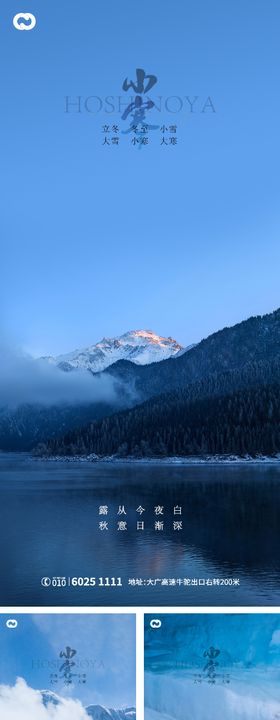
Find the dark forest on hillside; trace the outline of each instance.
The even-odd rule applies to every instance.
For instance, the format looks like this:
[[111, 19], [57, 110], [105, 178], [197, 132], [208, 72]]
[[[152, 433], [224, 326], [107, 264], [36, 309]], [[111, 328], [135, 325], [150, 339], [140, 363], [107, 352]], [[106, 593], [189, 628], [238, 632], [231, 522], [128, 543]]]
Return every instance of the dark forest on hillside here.
[[234, 453], [242, 455], [273, 454], [280, 452], [280, 383], [264, 385], [221, 396], [213, 396], [187, 402], [184, 391], [177, 393], [175, 398], [171, 394], [158, 397], [155, 402], [150, 401], [130, 410], [106, 418], [83, 429], [68, 433], [64, 438], [52, 441], [39, 449], [47, 454], [70, 455], [93, 453], [103, 456], [111, 455], [143, 457], [156, 456], [160, 457]]

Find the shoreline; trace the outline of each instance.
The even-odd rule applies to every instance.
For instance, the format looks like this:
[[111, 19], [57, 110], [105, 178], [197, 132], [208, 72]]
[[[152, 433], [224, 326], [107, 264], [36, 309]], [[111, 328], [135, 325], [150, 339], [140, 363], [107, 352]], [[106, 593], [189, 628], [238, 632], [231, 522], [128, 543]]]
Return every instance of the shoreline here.
[[33, 456], [33, 460], [42, 460], [52, 462], [68, 463], [121, 464], [162, 465], [179, 466], [216, 465], [280, 465], [280, 453], [276, 456], [260, 455], [254, 457], [247, 455], [243, 457], [232, 454], [228, 455], [183, 456], [161, 457], [138, 458], [130, 456], [122, 458], [115, 456], [108, 456], [100, 457], [93, 454], [85, 456], [45, 456], [39, 457]]

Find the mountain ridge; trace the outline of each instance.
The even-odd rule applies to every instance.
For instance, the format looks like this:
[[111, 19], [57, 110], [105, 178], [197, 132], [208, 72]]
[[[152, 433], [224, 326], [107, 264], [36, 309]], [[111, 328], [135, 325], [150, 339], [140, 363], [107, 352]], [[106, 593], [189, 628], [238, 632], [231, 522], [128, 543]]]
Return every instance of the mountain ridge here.
[[174, 357], [179, 353], [185, 352], [186, 349], [170, 336], [166, 338], [157, 334], [150, 330], [131, 330], [122, 335], [111, 338], [104, 338], [95, 344], [82, 349], [78, 349], [66, 354], [59, 355], [55, 357], [49, 356], [42, 359], [56, 365], [63, 370], [86, 369], [94, 373], [101, 372], [119, 360], [128, 360], [138, 365], [144, 365]]
[[[92, 720], [136, 720], [136, 708], [130, 707], [119, 709], [108, 708], [102, 705], [88, 705], [84, 708], [88, 716]], [[53, 705], [58, 706], [63, 704], [63, 698], [52, 691], [46, 690], [38, 691], [42, 698], [44, 706]]]
[[[205, 395], [205, 386], [209, 386], [206, 392], [209, 397], [209, 389], [215, 380], [213, 392], [217, 395], [219, 382], [214, 379], [221, 378], [221, 395], [223, 391], [223, 373], [229, 373], [226, 382], [226, 393], [251, 386], [256, 374], [262, 382], [279, 382], [277, 363], [280, 359], [280, 308], [271, 313], [260, 316], [253, 316], [231, 327], [226, 327], [210, 336], [185, 352], [179, 351], [168, 359], [143, 365], [124, 359], [119, 360], [94, 376], [116, 382], [121, 389], [116, 402], [111, 405], [107, 403], [90, 403], [82, 405], [46, 407], [29, 406], [21, 407], [14, 413], [0, 411], [0, 450], [30, 450], [40, 443], [61, 438], [76, 428], [79, 432], [90, 423], [145, 402], [151, 398], [164, 394], [196, 386], [194, 393], [196, 400]], [[243, 373], [243, 378], [238, 377], [238, 373]]]
[[[280, 381], [280, 309], [268, 315], [253, 317], [231, 328], [226, 328], [204, 340], [186, 354], [163, 362], [158, 365], [136, 367], [126, 361], [122, 361], [110, 367], [106, 372], [119, 379], [124, 378], [134, 384], [136, 392], [143, 400], [132, 408], [113, 415], [76, 432], [70, 433], [63, 438], [55, 440], [47, 445], [47, 454], [81, 454], [90, 452], [101, 456], [119, 453], [123, 455], [141, 453], [141, 443], [145, 443], [142, 455], [156, 453], [158, 447], [162, 447], [162, 453], [170, 454], [170, 448], [176, 446], [176, 454], [182, 454], [174, 439], [180, 436], [182, 423], [191, 423], [191, 412], [202, 422], [201, 407], [206, 412], [208, 407], [211, 417], [211, 421], [217, 432], [222, 433], [218, 420], [219, 396], [222, 402], [224, 423], [229, 425], [229, 433], [239, 435], [243, 420], [238, 424], [236, 417], [230, 410], [231, 398], [234, 403], [239, 403], [241, 416], [247, 417], [248, 431], [248, 449], [254, 447], [251, 437], [255, 431], [261, 447], [271, 448], [274, 453], [279, 446], [276, 413], [269, 424], [269, 431], [265, 431], [265, 413], [270, 406], [266, 399], [272, 396], [272, 405], [277, 404]], [[259, 424], [256, 432], [252, 425], [249, 409], [250, 405], [259, 413]], [[192, 437], [200, 431], [193, 428], [186, 447], [204, 447], [201, 439], [195, 444]], [[261, 444], [261, 430], [278, 438]], [[262, 397], [265, 407], [262, 418], [257, 386], [262, 387]], [[219, 444], [209, 440], [210, 446], [220, 453]], [[155, 432], [162, 440], [158, 443], [153, 440]], [[227, 448], [227, 443], [223, 441], [220, 446]], [[170, 430], [168, 438], [166, 431], [168, 425]], [[230, 453], [233, 442], [228, 443]], [[185, 442], [180, 439], [181, 447]]]
[[108, 368], [103, 372], [118, 379], [129, 378], [130, 382], [133, 382], [137, 393], [142, 396], [143, 401], [149, 397], [184, 386], [201, 379], [215, 372], [221, 372], [240, 368], [250, 361], [273, 360], [280, 356], [280, 308], [266, 315], [253, 316], [235, 325], [226, 327], [203, 339], [186, 353], [180, 354], [176, 357], [164, 361], [156, 368], [155, 363], [148, 366], [136, 366], [124, 360], [118, 362]]

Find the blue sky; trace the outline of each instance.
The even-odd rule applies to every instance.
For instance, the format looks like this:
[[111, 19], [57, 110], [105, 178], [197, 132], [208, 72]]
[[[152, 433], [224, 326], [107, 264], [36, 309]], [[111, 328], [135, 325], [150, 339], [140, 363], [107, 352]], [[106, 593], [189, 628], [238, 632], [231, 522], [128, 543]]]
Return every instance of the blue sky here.
[[[29, 686], [35, 689], [49, 689], [60, 695], [80, 699], [83, 704], [103, 704], [109, 707], [135, 706], [135, 615], [82, 615], [60, 614], [58, 615], [24, 615], [14, 616], [18, 621], [18, 628], [9, 630], [6, 626], [7, 616], [1, 616], [0, 643], [1, 650], [0, 667], [0, 684], [14, 684], [18, 677], [24, 678]], [[60, 661], [59, 654], [67, 645], [76, 650], [75, 660], [86, 661], [90, 664], [87, 674], [87, 681], [85, 685], [75, 685], [72, 694], [65, 689], [63, 681], [53, 686], [50, 681], [51, 672], [57, 672], [48, 666], [54, 661]]]
[[[280, 7], [278, 1], [206, 0], [143, 1], [137, 6], [126, 0], [104, 3], [60, 1], [18, 3], [6, 1], [1, 14], [1, 65], [6, 65], [1, 87], [2, 109], [2, 258], [0, 279], [1, 335], [36, 354], [60, 353], [98, 341], [101, 337], [118, 335], [132, 328], [147, 328], [164, 335], [173, 335], [180, 343], [188, 345], [218, 329], [254, 314], [269, 312], [279, 306], [279, 91], [279, 35]], [[108, 122], [121, 122], [118, 114], [65, 113], [65, 97], [123, 95], [122, 84], [125, 78], [134, 79], [137, 66], [159, 78], [150, 94], [197, 98], [197, 112], [190, 114], [185, 103], [182, 113], [148, 111], [151, 122], [178, 126], [178, 146], [160, 147], [160, 134], [154, 131], [150, 145], [139, 152], [123, 135], [120, 147], [102, 147], [102, 126]], [[21, 9], [35, 13], [38, 24], [33, 32], [20, 32], [13, 29], [12, 18]], [[198, 112], [210, 94], [216, 112]]]

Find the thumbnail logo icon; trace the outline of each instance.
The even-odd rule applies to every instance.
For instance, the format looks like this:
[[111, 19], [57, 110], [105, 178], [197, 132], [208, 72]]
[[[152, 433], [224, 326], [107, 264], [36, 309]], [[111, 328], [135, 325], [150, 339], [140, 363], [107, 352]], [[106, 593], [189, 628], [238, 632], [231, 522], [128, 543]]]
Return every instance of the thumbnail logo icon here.
[[36, 24], [36, 18], [33, 14], [29, 13], [19, 13], [14, 16], [13, 20], [13, 24], [16, 29], [21, 31], [25, 30], [27, 31], [32, 30], [35, 28]]
[[161, 627], [162, 623], [159, 619], [152, 619], [150, 623], [150, 627], [153, 629], [159, 629]]
[[8, 619], [6, 623], [6, 627], [10, 629], [16, 629], [18, 625], [18, 621], [15, 619]]

